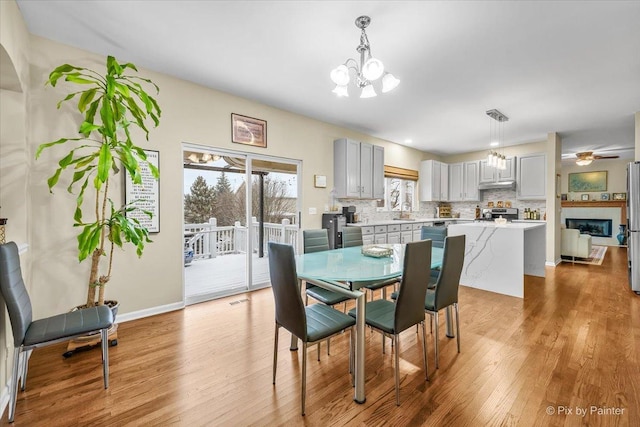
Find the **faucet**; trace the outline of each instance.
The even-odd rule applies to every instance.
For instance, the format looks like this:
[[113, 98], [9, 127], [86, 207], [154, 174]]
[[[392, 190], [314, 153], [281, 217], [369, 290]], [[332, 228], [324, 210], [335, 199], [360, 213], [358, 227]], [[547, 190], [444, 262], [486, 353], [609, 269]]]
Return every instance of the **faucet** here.
[[406, 202], [405, 202], [401, 204], [400, 219], [409, 219], [412, 211], [410, 203]]

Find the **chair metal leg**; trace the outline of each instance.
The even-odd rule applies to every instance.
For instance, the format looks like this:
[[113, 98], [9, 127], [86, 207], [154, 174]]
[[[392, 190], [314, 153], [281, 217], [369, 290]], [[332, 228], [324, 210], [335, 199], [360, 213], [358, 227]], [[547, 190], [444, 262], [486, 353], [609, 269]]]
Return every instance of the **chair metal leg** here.
[[458, 303], [454, 303], [456, 321], [456, 325], [457, 335], [456, 333], [457, 341], [457, 348], [459, 354], [460, 352], [460, 334], [459, 315], [459, 308]]
[[279, 331], [279, 327], [276, 323], [275, 328], [274, 346], [273, 365], [273, 383], [275, 386], [276, 379], [277, 359], [278, 341]]
[[28, 357], [30, 353], [30, 351], [23, 351], [22, 354], [23, 366], [22, 364], [23, 369], [21, 383], [21, 390], [25, 392], [26, 386], [26, 382], [28, 370]]
[[306, 387], [306, 375], [307, 353], [307, 344], [306, 340], [303, 344], [303, 350], [302, 373], [302, 384], [301, 399], [301, 403], [302, 415], [305, 416], [305, 409]]
[[429, 381], [428, 370], [427, 350], [426, 337], [426, 328], [425, 321], [421, 322], [422, 329], [423, 353], [423, 363], [425, 371], [425, 375], [426, 381]]
[[394, 335], [395, 349], [395, 383], [396, 401], [396, 405], [399, 406], [400, 405], [399, 392], [399, 354], [398, 335], [396, 334]]
[[382, 353], [385, 354], [385, 333], [381, 331], [382, 348]]
[[12, 373], [12, 380], [10, 394], [8, 421], [11, 423], [14, 421], [15, 411], [17, 398], [18, 384], [18, 380], [19, 364], [21, 349], [20, 347], [15, 347], [14, 350], [13, 364]]
[[352, 382], [352, 387], [355, 386], [355, 328], [351, 326], [350, 331], [350, 351], [349, 355], [350, 359], [350, 370]]
[[436, 311], [434, 314], [435, 330], [435, 364], [437, 370], [439, 367], [439, 344], [438, 346], [439, 340], [439, 312]]
[[104, 387], [106, 390], [109, 385], [109, 356], [108, 351], [109, 343], [108, 339], [109, 333], [109, 328], [101, 329], [101, 340], [103, 365]]
[[330, 353], [330, 338], [328, 338], [327, 341], [327, 354], [329, 357]]

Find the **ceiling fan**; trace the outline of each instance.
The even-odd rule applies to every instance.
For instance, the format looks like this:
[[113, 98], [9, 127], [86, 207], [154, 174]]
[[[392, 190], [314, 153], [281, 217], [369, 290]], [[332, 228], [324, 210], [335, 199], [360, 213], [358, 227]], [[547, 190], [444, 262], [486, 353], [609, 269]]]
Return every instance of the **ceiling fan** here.
[[606, 156], [598, 155], [594, 155], [592, 151], [582, 152], [576, 153], [576, 164], [580, 166], [585, 166], [591, 164], [593, 160], [602, 159], [610, 159], [619, 158], [619, 155]]

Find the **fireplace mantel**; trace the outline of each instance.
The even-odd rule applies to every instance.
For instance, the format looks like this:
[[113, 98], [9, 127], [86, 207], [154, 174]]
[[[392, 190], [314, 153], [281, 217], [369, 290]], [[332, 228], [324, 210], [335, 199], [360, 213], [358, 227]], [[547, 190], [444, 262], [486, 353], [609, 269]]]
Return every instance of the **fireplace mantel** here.
[[565, 207], [596, 208], [621, 208], [621, 224], [627, 224], [626, 209], [626, 201], [622, 200], [617, 200], [615, 201], [562, 201], [561, 205], [564, 209]]

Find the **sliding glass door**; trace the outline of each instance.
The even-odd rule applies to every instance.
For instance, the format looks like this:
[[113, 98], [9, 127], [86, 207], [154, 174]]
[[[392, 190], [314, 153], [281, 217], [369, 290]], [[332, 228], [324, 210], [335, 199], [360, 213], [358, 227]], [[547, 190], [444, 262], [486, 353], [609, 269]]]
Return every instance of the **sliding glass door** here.
[[299, 187], [300, 161], [221, 150], [217, 150], [185, 144], [183, 149], [184, 169], [184, 233], [185, 255], [185, 296], [187, 304], [194, 303], [262, 287], [269, 285], [267, 246], [269, 241], [286, 242], [297, 248], [299, 239], [299, 216], [301, 195]]

